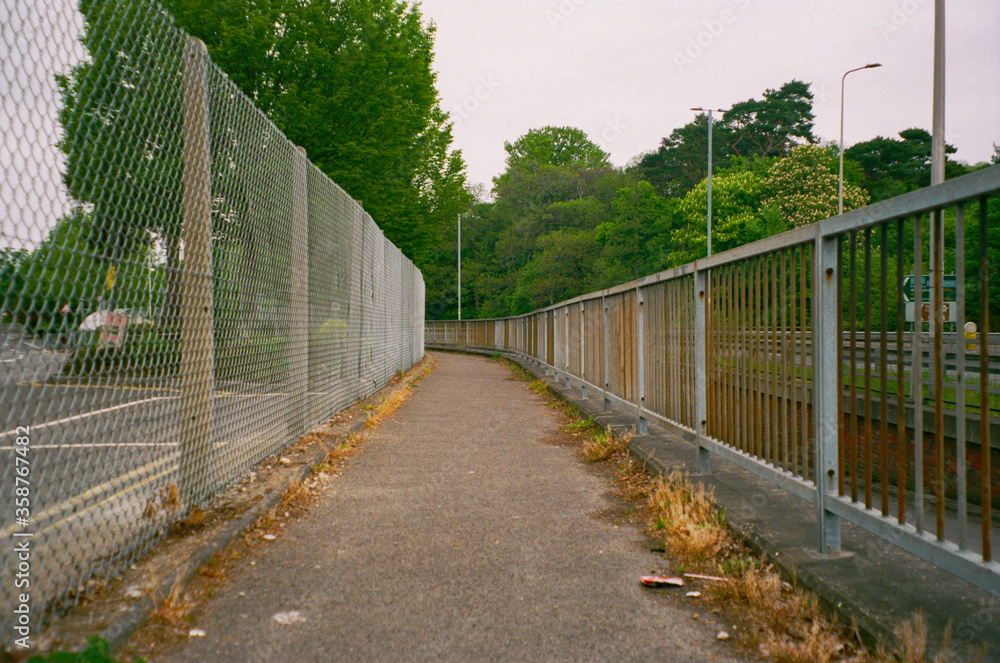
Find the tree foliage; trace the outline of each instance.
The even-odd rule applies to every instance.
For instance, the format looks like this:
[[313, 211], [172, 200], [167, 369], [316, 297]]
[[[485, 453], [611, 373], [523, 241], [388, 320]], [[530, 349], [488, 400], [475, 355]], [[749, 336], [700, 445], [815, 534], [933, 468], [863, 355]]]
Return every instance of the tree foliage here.
[[[727, 167], [733, 157], [784, 157], [797, 145], [814, 143], [812, 103], [813, 96], [807, 83], [793, 80], [776, 89], [767, 89], [760, 100], [752, 98], [735, 104], [713, 123], [713, 164], [719, 168]], [[643, 156], [637, 166], [638, 174], [655, 185], [661, 194], [670, 197], [682, 197], [707, 176], [707, 113], [701, 113], [694, 120], [663, 139], [658, 149]]]
[[[851, 146], [844, 151], [845, 159], [849, 159], [860, 165], [864, 176], [863, 186], [875, 202], [906, 193], [930, 185], [930, 177], [932, 136], [925, 129], [911, 128], [900, 132], [900, 140], [880, 136]], [[946, 158], [946, 178], [952, 178], [968, 172], [968, 167]], [[946, 144], [946, 155], [954, 153], [956, 148]]]
[[218, 0], [208, 4], [199, 0], [165, 0], [179, 25], [206, 42], [213, 61], [261, 108], [292, 142], [305, 148], [311, 161], [364, 206], [392, 242], [421, 267], [438, 247], [442, 228], [470, 203], [464, 189], [464, 164], [459, 153], [451, 149], [451, 124], [439, 104], [432, 67], [434, 27], [424, 25], [419, 6], [399, 0]]

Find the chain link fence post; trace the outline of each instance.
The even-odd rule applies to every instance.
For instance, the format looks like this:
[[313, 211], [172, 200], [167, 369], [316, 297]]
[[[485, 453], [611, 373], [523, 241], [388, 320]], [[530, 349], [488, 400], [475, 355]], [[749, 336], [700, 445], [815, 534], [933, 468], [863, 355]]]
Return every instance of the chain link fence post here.
[[189, 37], [185, 45], [183, 60], [183, 201], [182, 205], [184, 262], [181, 278], [182, 291], [181, 360], [181, 407], [182, 417], [179, 478], [180, 490], [188, 506], [193, 506], [213, 492], [212, 425], [212, 399], [214, 388], [213, 283], [212, 245], [208, 56], [206, 45], [195, 37]]
[[307, 401], [309, 342], [308, 334], [309, 314], [308, 187], [308, 163], [305, 148], [297, 147], [293, 157], [292, 234], [290, 313], [291, 317], [289, 355], [288, 389], [289, 393], [288, 420], [289, 434], [295, 436], [303, 434], [306, 428], [308, 405]]

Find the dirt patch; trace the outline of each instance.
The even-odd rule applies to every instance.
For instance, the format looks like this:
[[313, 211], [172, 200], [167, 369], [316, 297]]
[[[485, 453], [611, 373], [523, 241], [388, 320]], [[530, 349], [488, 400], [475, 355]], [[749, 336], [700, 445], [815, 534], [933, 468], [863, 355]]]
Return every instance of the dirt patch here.
[[75, 606], [56, 612], [38, 635], [29, 656], [55, 651], [81, 651], [86, 645], [87, 637], [96, 633], [120, 647], [138, 623], [147, 622], [124, 651], [125, 655], [147, 656], [153, 643], [165, 644], [189, 636], [188, 625], [197, 614], [198, 607], [225, 581], [231, 564], [246, 557], [257, 546], [265, 544], [267, 536], [299, 518], [343, 469], [371, 427], [365, 423], [378, 421], [435, 366], [437, 359], [429, 355], [407, 372], [392, 379], [386, 387], [310, 431], [296, 443], [261, 463], [235, 486], [214, 499], [208, 506], [196, 509], [166, 532], [166, 538], [126, 569], [89, 581], [76, 597]]

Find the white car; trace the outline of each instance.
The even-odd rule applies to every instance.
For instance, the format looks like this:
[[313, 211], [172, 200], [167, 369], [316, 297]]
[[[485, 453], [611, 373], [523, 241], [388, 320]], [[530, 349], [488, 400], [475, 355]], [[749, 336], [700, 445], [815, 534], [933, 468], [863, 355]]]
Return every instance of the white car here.
[[152, 321], [143, 316], [142, 311], [137, 309], [116, 309], [111, 311], [107, 310], [99, 310], [87, 316], [82, 322], [78, 328], [81, 331], [95, 331], [109, 324], [117, 326], [135, 324], [151, 323]]

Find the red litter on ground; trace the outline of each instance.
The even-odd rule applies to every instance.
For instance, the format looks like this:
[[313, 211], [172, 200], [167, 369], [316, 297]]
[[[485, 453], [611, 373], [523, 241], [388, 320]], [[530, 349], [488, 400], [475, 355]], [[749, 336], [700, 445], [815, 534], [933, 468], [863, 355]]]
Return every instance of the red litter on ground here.
[[640, 581], [645, 585], [651, 587], [673, 586], [684, 587], [684, 581], [681, 577], [659, 576], [641, 576]]

